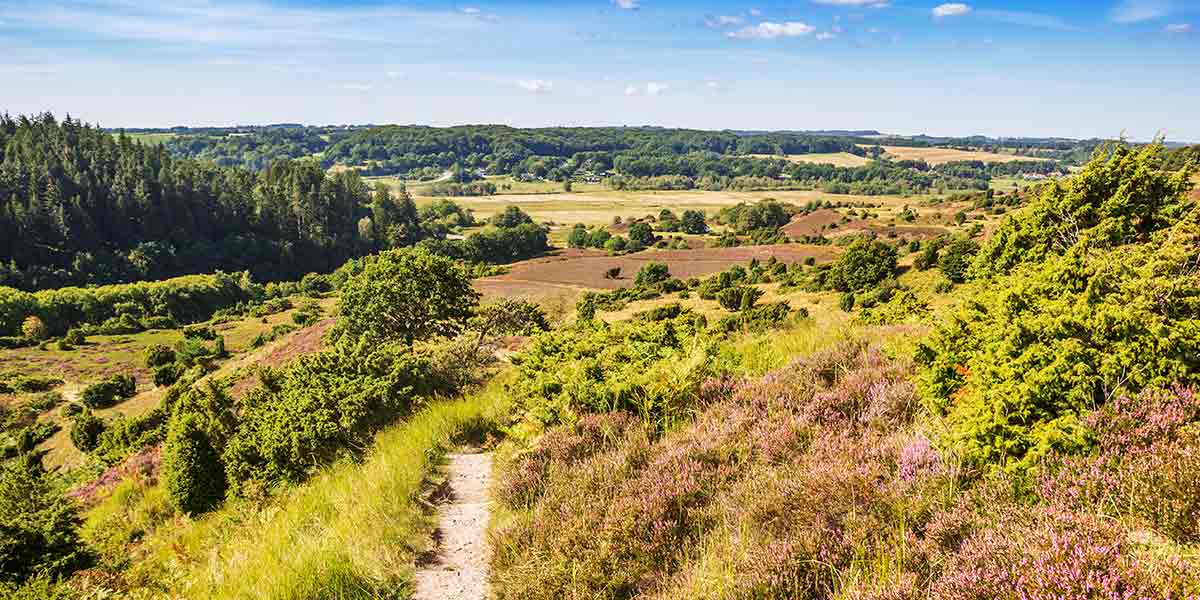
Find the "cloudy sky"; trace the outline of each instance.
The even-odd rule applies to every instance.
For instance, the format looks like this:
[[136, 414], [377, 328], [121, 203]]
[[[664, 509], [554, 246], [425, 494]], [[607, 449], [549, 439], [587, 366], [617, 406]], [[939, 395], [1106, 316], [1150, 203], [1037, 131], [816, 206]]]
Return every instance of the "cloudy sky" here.
[[714, 129], [876, 129], [897, 133], [1151, 137], [1162, 131], [1169, 139], [1200, 141], [1200, 0], [986, 0], [944, 3], [913, 0], [756, 0], [749, 2], [617, 0], [414, 2], [236, 2], [229, 0], [0, 0], [0, 110], [14, 114], [51, 111], [112, 127], [270, 123], [506, 123], [520, 126], [649, 124]]

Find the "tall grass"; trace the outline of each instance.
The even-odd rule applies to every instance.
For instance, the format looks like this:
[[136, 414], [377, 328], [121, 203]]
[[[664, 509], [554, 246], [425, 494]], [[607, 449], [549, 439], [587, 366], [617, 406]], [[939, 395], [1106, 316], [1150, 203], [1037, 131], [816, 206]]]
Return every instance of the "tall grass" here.
[[404, 422], [379, 433], [373, 448], [362, 462], [335, 465], [297, 487], [278, 493], [265, 507], [239, 501], [194, 522], [160, 532], [150, 541], [151, 549], [141, 570], [169, 595], [193, 598], [302, 600], [325, 599], [407, 598], [411, 595], [414, 557], [429, 548], [433, 523], [423, 507], [421, 496], [427, 479], [447, 449], [458, 440], [492, 430], [506, 407], [502, 377], [479, 392], [460, 399], [433, 401]]

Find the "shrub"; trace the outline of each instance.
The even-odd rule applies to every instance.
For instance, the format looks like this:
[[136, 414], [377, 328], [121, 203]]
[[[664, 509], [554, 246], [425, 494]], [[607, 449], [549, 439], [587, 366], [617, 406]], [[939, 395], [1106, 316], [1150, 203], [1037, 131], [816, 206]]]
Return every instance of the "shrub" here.
[[212, 326], [197, 324], [184, 327], [182, 332], [185, 339], [190, 340], [205, 340], [210, 341], [216, 339], [218, 334]]
[[[922, 384], [936, 411], [945, 414], [951, 427], [951, 438], [973, 465], [1024, 471], [1048, 451], [1079, 449], [1087, 440], [1078, 416], [1124, 391], [1134, 392], [1149, 386], [1197, 383], [1200, 370], [1200, 307], [1192, 299], [1200, 295], [1200, 275], [1188, 266], [1200, 261], [1200, 227], [1194, 214], [1144, 243], [1103, 250], [1082, 242], [1059, 257], [1021, 269], [986, 286], [971, 302], [966, 303], [921, 346]], [[1091, 239], [1093, 231], [1082, 232], [1082, 237]]]
[[160, 344], [155, 344], [148, 347], [145, 352], [145, 358], [144, 363], [147, 368], [154, 369], [175, 362], [176, 358], [176, 354], [170, 347]]
[[644, 246], [654, 245], [655, 239], [655, 235], [650, 225], [644, 222], [639, 221], [630, 226], [628, 232], [628, 237], [630, 241], [637, 242]]
[[649, 287], [658, 284], [671, 278], [667, 263], [649, 262], [641, 267], [637, 273], [635, 279], [635, 285], [638, 287]]
[[153, 368], [153, 379], [155, 386], [162, 387], [169, 387], [178, 381], [186, 369], [186, 367], [178, 363], [173, 362], [157, 366]]
[[975, 255], [979, 249], [978, 244], [971, 239], [960, 239], [951, 243], [943, 249], [937, 262], [938, 268], [949, 281], [960, 284], [966, 280], [968, 270]]
[[200, 418], [193, 414], [181, 413], [171, 420], [163, 450], [162, 477], [172, 504], [179, 511], [193, 515], [202, 514], [218, 506], [226, 495], [227, 483], [224, 466]]
[[604, 274], [604, 279], [614, 280], [619, 279], [621, 274], [621, 267], [614, 267], [606, 270]]
[[105, 422], [87, 409], [74, 416], [70, 433], [72, 444], [79, 450], [86, 453], [92, 452], [98, 446], [100, 435], [105, 431]]
[[42, 319], [36, 316], [28, 316], [23, 322], [21, 326], [21, 333], [24, 338], [35, 341], [41, 341], [49, 337], [49, 331]]
[[86, 344], [86, 337], [84, 333], [81, 329], [75, 328], [68, 331], [63, 337], [61, 341], [72, 346], [78, 346]]
[[343, 287], [339, 301], [339, 332], [355, 337], [364, 336], [376, 342], [399, 340], [411, 346], [414, 342], [434, 335], [452, 335], [458, 332], [470, 317], [479, 297], [462, 265], [454, 261], [419, 250], [396, 250], [383, 253], [364, 267], [363, 272], [347, 281]]
[[851, 292], [843, 292], [839, 298], [839, 307], [845, 312], [851, 312], [855, 305], [855, 295]]
[[38, 463], [21, 460], [11, 460], [0, 463], [0, 583], [22, 582], [34, 575], [51, 578], [65, 577], [88, 561], [87, 550], [76, 533], [81, 521], [75, 503], [57, 492]]
[[260, 373], [261, 385], [253, 389], [240, 403], [241, 419], [239, 427], [226, 446], [223, 456], [234, 493], [241, 493], [249, 481], [270, 486], [276, 483], [301, 481], [314, 465], [324, 464], [344, 455], [353, 455], [369, 445], [370, 437], [381, 427], [406, 414], [418, 398], [434, 391], [430, 359], [412, 354], [403, 346], [380, 346], [366, 339], [354, 342], [343, 341], [332, 348], [317, 353], [304, 355], [281, 369], [263, 369]]
[[95, 409], [108, 408], [127, 398], [132, 397], [136, 392], [136, 382], [132, 375], [116, 375], [106, 380], [92, 384], [84, 388], [80, 395], [82, 403], [89, 408]]
[[934, 291], [941, 294], [948, 293], [952, 291], [954, 287], [954, 282], [948, 279], [939, 279], [934, 286]]
[[894, 246], [881, 241], [860, 239], [852, 243], [838, 259], [830, 274], [830, 281], [835, 290], [846, 292], [854, 292], [869, 289], [884, 280], [894, 277], [897, 263], [897, 252]]
[[1085, 238], [1091, 247], [1109, 248], [1125, 244], [1148, 242], [1154, 232], [1170, 227], [1191, 210], [1189, 171], [1165, 172], [1154, 167], [1163, 151], [1161, 144], [1152, 144], [1137, 148], [1122, 144], [1100, 146], [1091, 161], [1075, 176], [1065, 180], [1056, 180], [1040, 188], [1038, 196], [1026, 209], [1006, 217], [976, 258], [974, 268], [983, 277], [1007, 274], [1021, 264], [1041, 262], [1052, 256], [1063, 255], [1070, 248]]

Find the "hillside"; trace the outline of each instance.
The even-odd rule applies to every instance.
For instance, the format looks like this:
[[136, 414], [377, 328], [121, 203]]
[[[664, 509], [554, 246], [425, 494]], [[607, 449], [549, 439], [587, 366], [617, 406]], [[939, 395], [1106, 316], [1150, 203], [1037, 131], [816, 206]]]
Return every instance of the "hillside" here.
[[[3, 408], [6, 455], [0, 482], [0, 591], [22, 598], [480, 598], [479, 585], [495, 598], [842, 598], [1191, 597], [1200, 593], [1198, 455], [1200, 352], [1200, 215], [1189, 171], [1162, 171], [1162, 148], [1114, 145], [1068, 179], [1012, 193], [797, 205], [770, 199], [726, 205], [717, 215], [674, 216], [571, 228], [571, 243], [647, 237], [647, 248], [574, 248], [508, 264], [502, 272], [419, 245], [353, 259], [332, 275], [261, 286], [246, 276], [198, 276], [154, 284], [164, 304], [139, 304], [144, 284], [10, 295], [3, 313], [26, 345], [0, 351], [9, 374]], [[496, 213], [489, 226], [503, 231], [533, 220], [516, 206]], [[715, 231], [685, 235], [712, 247], [671, 246], [682, 223]]]

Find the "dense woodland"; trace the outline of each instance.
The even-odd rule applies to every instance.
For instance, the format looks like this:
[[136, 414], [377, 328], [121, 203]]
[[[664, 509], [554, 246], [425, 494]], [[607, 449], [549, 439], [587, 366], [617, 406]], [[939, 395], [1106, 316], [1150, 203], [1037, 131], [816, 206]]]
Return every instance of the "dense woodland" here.
[[[314, 160], [278, 160], [262, 171], [218, 166], [209, 161], [175, 158], [162, 146], [140, 144], [125, 136], [114, 136], [69, 118], [61, 122], [50, 115], [0, 119], [0, 285], [29, 289], [155, 279], [190, 273], [248, 270], [259, 280], [296, 279], [307, 272], [330, 272], [350, 258], [387, 248], [412, 245], [426, 239], [443, 237], [452, 228], [471, 224], [469, 214], [445, 202], [419, 212], [408, 194], [370, 188], [355, 172], [328, 173]], [[545, 250], [544, 233], [529, 231], [534, 240], [520, 239], [521, 247]], [[512, 238], [509, 232], [484, 231], [480, 243]], [[487, 258], [469, 247], [457, 254]]]

